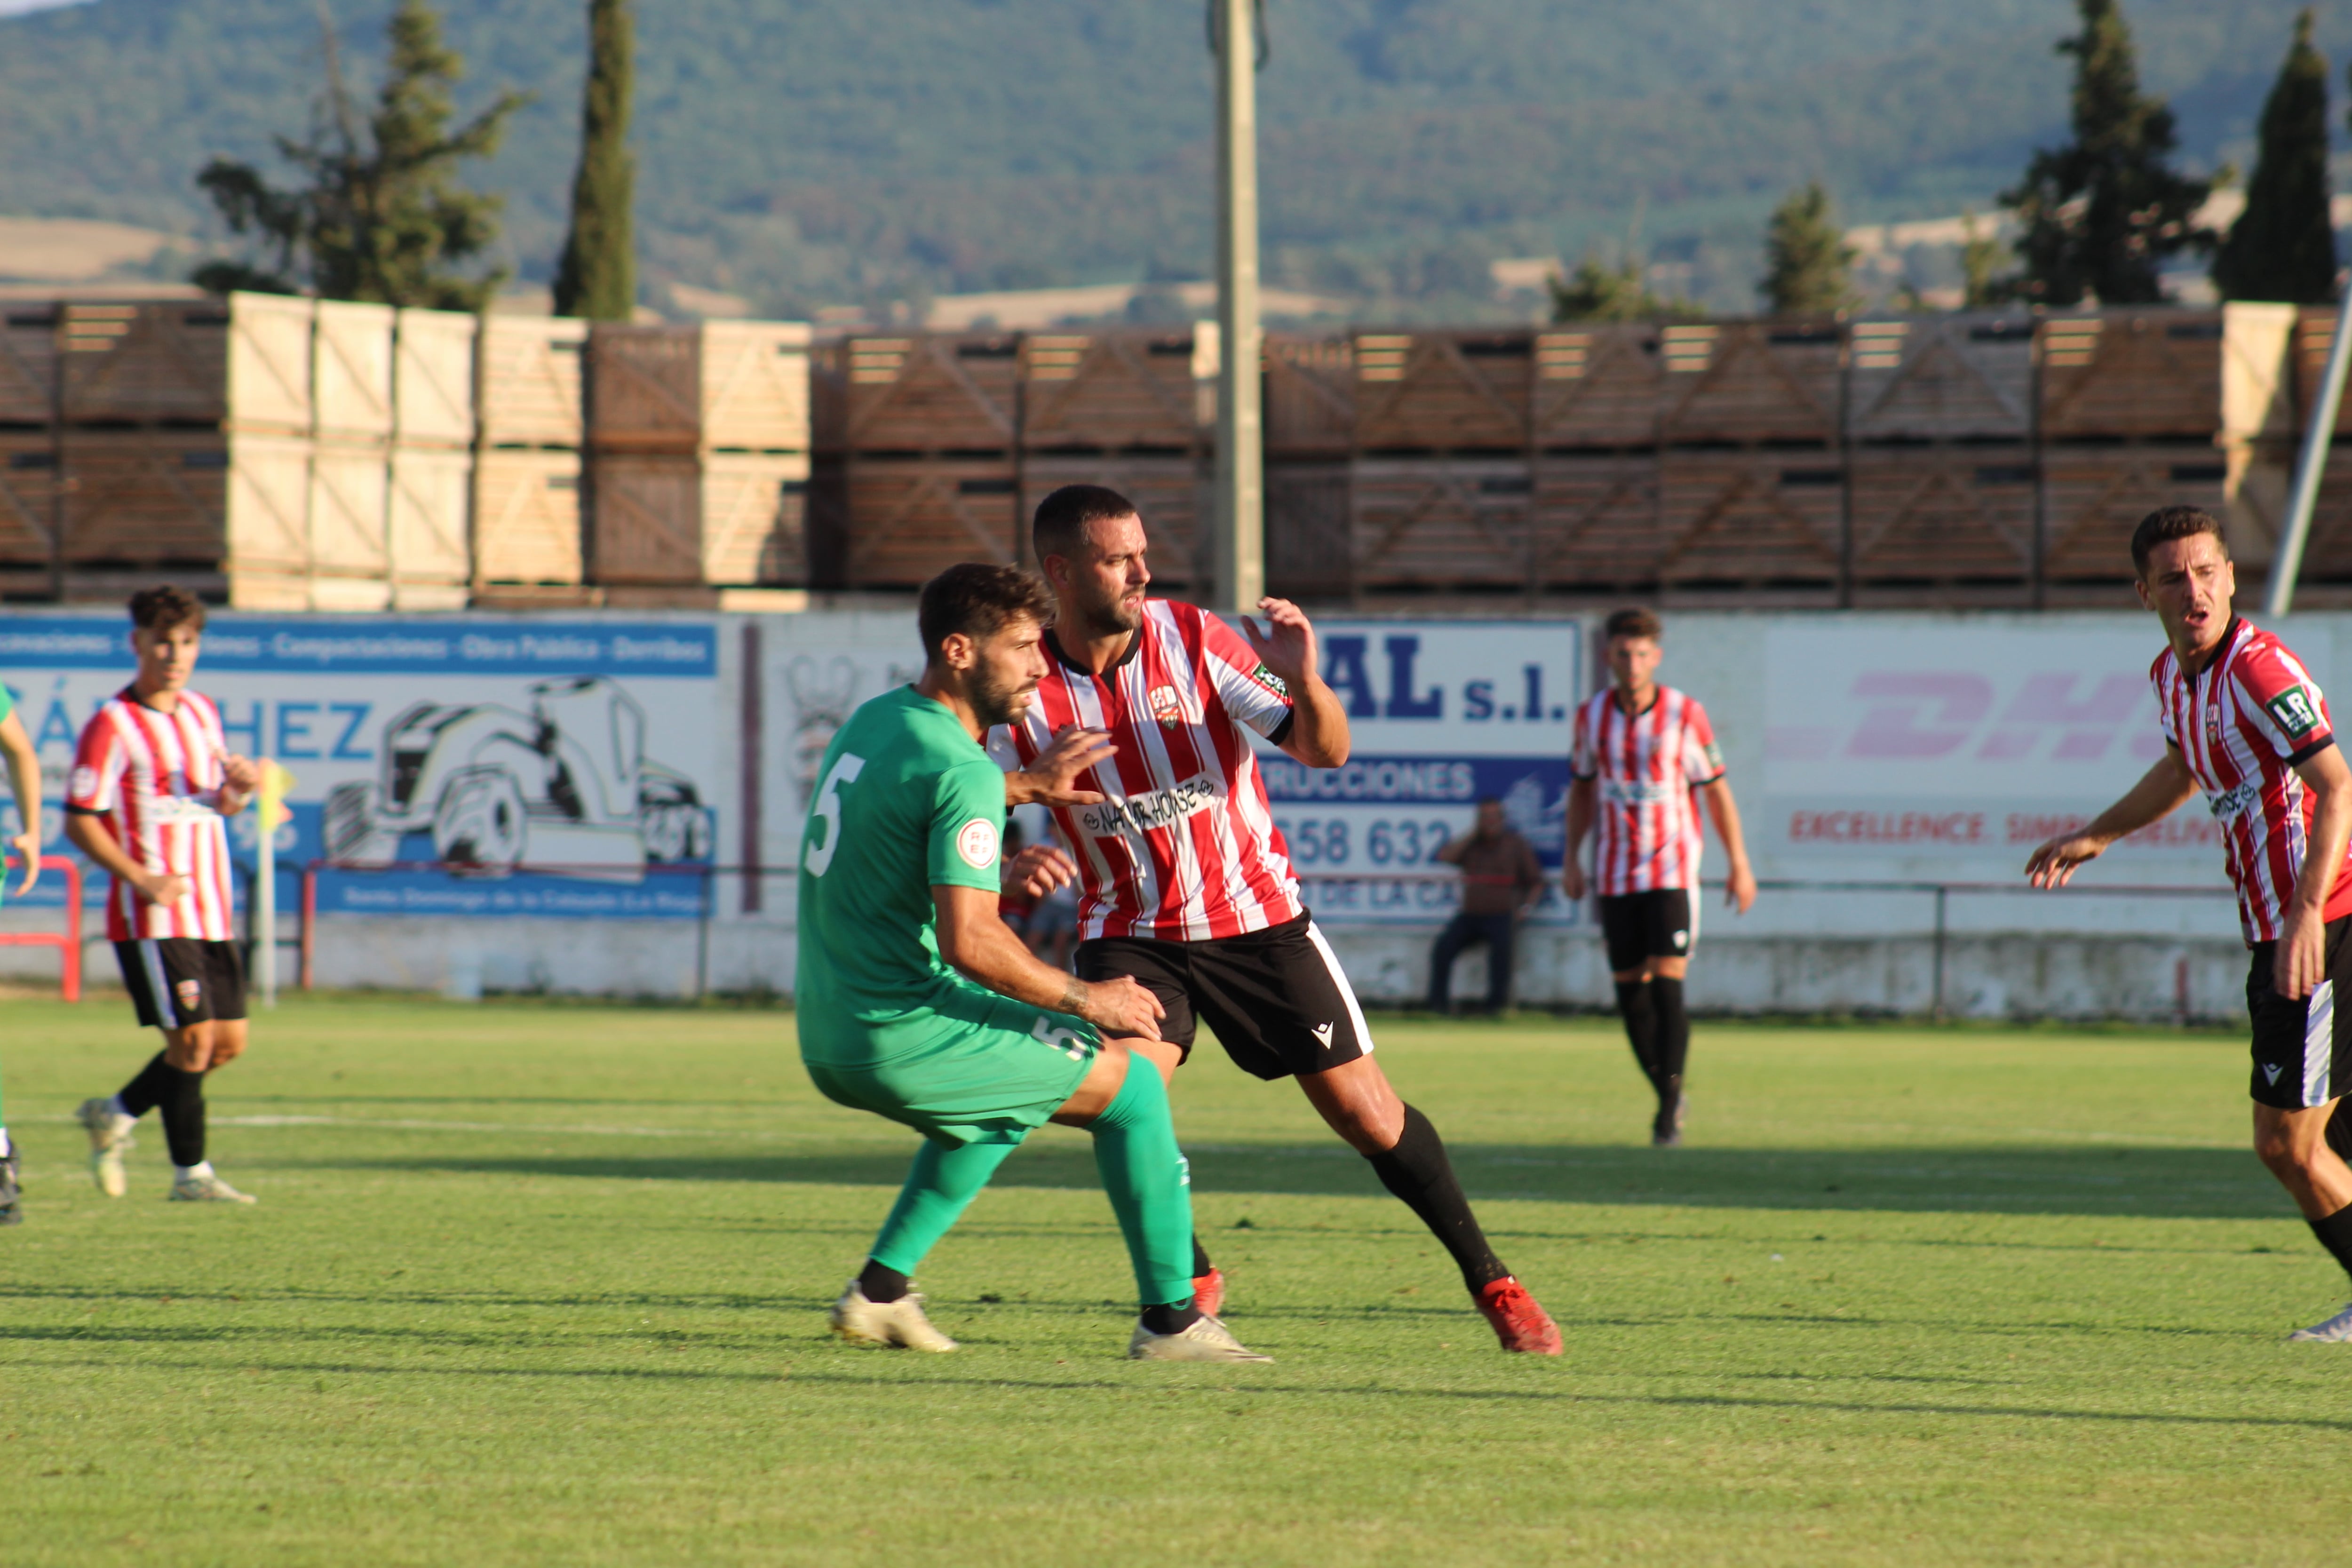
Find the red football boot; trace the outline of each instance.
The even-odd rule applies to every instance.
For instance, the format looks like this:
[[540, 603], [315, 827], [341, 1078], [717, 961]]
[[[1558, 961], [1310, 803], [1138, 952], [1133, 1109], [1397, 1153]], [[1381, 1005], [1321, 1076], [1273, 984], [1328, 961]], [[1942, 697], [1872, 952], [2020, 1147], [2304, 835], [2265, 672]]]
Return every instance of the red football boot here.
[[1192, 1306], [1209, 1317], [1221, 1317], [1225, 1290], [1225, 1279], [1221, 1270], [1213, 1266], [1206, 1275], [1194, 1278], [1192, 1281]]
[[1552, 1320], [1515, 1278], [1506, 1277], [1483, 1287], [1475, 1295], [1476, 1305], [1496, 1331], [1502, 1348], [1507, 1352], [1557, 1356], [1564, 1352], [1560, 1333]]

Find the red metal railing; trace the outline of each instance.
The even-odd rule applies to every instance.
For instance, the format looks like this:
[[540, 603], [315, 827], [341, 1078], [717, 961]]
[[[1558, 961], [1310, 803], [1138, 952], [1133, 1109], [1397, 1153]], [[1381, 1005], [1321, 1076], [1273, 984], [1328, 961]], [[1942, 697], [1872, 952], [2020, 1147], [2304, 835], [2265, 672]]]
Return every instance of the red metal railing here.
[[[63, 856], [44, 856], [38, 862], [41, 870], [60, 873], [66, 881], [65, 931], [0, 932], [0, 946], [54, 947], [59, 950], [61, 964], [61, 995], [68, 1003], [78, 1002], [81, 996], [82, 952], [83, 876], [79, 863]], [[11, 857], [0, 862], [0, 873], [14, 880], [16, 869], [22, 866], [21, 858]]]

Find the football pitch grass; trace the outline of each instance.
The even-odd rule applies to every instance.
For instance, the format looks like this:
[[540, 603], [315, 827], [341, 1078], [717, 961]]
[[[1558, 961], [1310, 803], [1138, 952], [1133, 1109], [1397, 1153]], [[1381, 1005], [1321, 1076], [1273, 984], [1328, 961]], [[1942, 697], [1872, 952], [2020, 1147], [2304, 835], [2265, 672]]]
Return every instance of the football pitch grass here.
[[2247, 1150], [2246, 1054], [2233, 1037], [2145, 1032], [1698, 1026], [1688, 1144], [1647, 1148], [1644, 1095], [1616, 1031], [1599, 1021], [1375, 1022], [1391, 1077], [1443, 1130], [1499, 1249], [1561, 1322], [1569, 1354], [1558, 1361], [1501, 1355], [1433, 1242], [1286, 1085], [1258, 1085], [1205, 1047], [1177, 1082], [1202, 1234], [1233, 1278], [1229, 1321], [1272, 1366], [1129, 1363], [1129, 1272], [1082, 1134], [1048, 1128], [1015, 1156], [924, 1269], [934, 1319], [966, 1348], [944, 1358], [847, 1347], [826, 1336], [824, 1310], [860, 1259], [913, 1151], [911, 1134], [822, 1101], [799, 1069], [789, 1013], [346, 998], [294, 1001], [257, 1023], [253, 1054], [215, 1082], [215, 1157], [258, 1207], [169, 1205], [161, 1127], [142, 1125], [127, 1200], [94, 1191], [71, 1107], [121, 1081], [151, 1047], [104, 994], [89, 1003], [0, 1002], [8, 1111], [26, 1160], [27, 1224], [0, 1237], [0, 1558], [13, 1564], [541, 1563], [2293, 1563], [2341, 1558], [2352, 1348], [2287, 1344], [2284, 1334], [2341, 1306], [2346, 1284]]

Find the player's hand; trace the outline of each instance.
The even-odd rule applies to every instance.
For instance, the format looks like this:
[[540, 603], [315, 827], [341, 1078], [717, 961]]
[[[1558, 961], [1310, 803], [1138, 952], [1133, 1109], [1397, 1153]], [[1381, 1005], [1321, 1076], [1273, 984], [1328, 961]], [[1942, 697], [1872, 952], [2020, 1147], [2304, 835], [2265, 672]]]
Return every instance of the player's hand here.
[[[31, 890], [37, 880], [40, 868], [41, 846], [37, 833], [26, 833], [8, 840], [8, 847], [23, 860], [24, 871], [22, 883], [14, 890], [19, 898]], [[5, 868], [0, 868], [0, 880], [5, 880]]]
[[2299, 905], [2290, 909], [2275, 946], [2273, 986], [2278, 994], [2289, 1000], [2300, 1000], [2310, 995], [2326, 977], [2325, 941], [2326, 924], [2320, 913]]
[[163, 872], [148, 872], [142, 877], [137, 884], [140, 892], [149, 903], [161, 906], [176, 904], [188, 896], [191, 888], [186, 878]]
[[1586, 896], [1588, 881], [1584, 869], [1576, 860], [1570, 858], [1564, 861], [1561, 875], [1561, 889], [1564, 899], [1570, 903], [1580, 902]]
[[259, 765], [251, 760], [236, 754], [227, 754], [223, 760], [225, 787], [248, 799], [257, 793], [262, 779]]
[[1001, 889], [1005, 895], [1036, 900], [1043, 898], [1076, 879], [1076, 864], [1069, 855], [1056, 846], [1038, 845], [1024, 848], [1010, 861], [1005, 863], [1001, 878]]
[[2104, 853], [2106, 843], [2085, 835], [2059, 836], [2044, 842], [2032, 853], [2024, 869], [2030, 884], [2042, 889], [2064, 887], [2079, 867]]
[[1157, 997], [1131, 976], [1120, 975], [1108, 981], [1085, 984], [1087, 1006], [1082, 1016], [1108, 1036], [1160, 1040], [1159, 1023], [1164, 1016], [1164, 1008]]
[[1262, 663], [1292, 689], [1293, 696], [1318, 671], [1318, 640], [1307, 615], [1290, 601], [1267, 596], [1259, 601], [1258, 610], [1267, 620], [1267, 630], [1262, 634], [1248, 616], [1240, 617], [1240, 627]]
[[1731, 868], [1727, 878], [1727, 905], [1742, 916], [1752, 908], [1757, 895], [1757, 882], [1751, 868], [1743, 862]]
[[1010, 804], [1036, 804], [1050, 807], [1097, 804], [1106, 799], [1102, 793], [1079, 787], [1078, 779], [1089, 770], [1109, 760], [1118, 752], [1105, 731], [1074, 726], [1060, 731], [1028, 767], [1008, 776], [1008, 800]]

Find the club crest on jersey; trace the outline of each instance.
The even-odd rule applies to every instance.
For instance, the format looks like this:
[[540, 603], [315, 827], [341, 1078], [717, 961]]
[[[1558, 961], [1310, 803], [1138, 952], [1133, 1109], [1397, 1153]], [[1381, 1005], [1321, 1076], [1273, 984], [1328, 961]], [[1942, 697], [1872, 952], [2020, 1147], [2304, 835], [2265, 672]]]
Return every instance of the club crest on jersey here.
[[1175, 729], [1185, 721], [1181, 694], [1173, 685], [1160, 685], [1150, 689], [1149, 702], [1155, 718], [1163, 728]]
[[201, 994], [200, 981], [191, 978], [178, 980], [173, 986], [174, 994], [182, 1010], [194, 1010], [198, 1005]]

